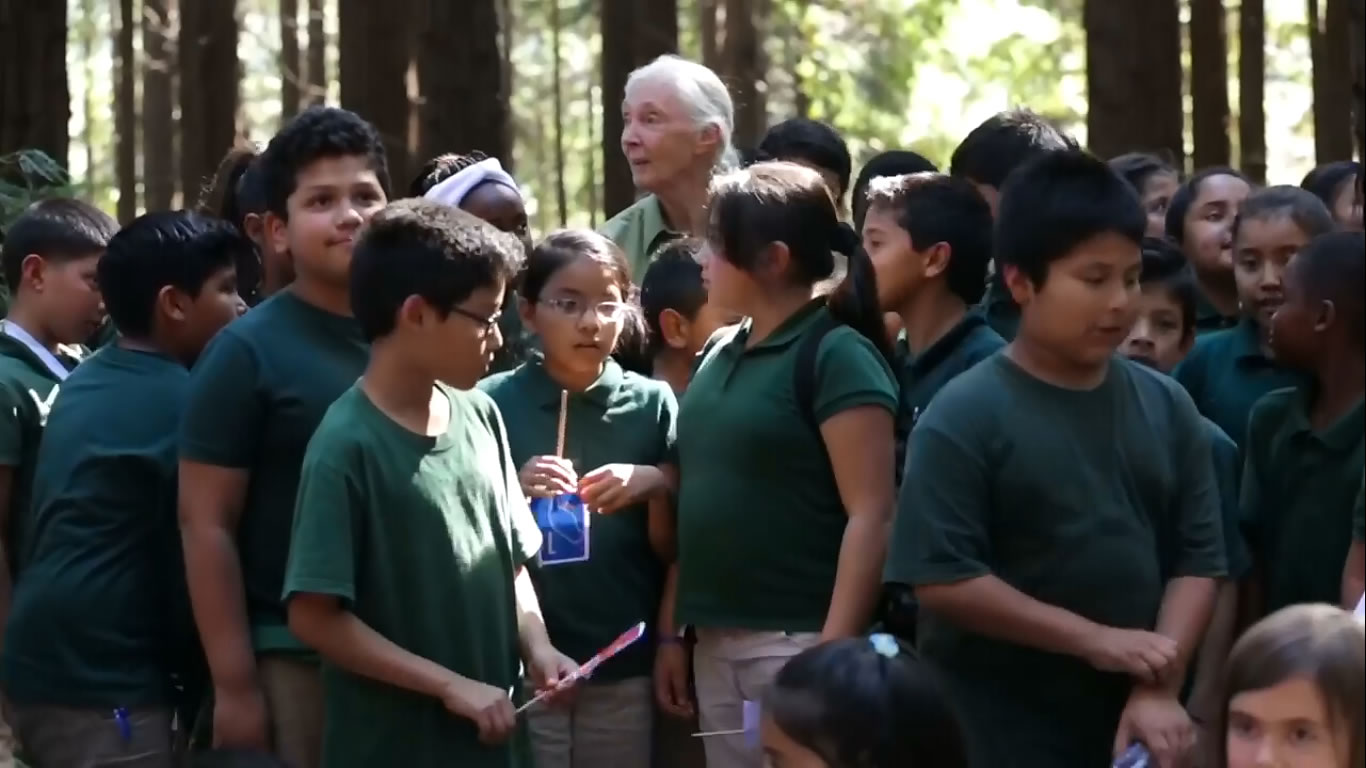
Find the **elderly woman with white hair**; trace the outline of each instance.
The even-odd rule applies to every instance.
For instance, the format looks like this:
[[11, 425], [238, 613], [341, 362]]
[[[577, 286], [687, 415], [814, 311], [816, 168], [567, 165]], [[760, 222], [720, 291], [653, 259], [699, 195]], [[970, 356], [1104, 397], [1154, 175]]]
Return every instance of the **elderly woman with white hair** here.
[[710, 180], [717, 169], [736, 165], [737, 156], [731, 144], [734, 121], [732, 98], [719, 77], [706, 66], [672, 55], [664, 55], [631, 73], [627, 81], [622, 106], [623, 114], [622, 151], [629, 163], [634, 183], [648, 194], [604, 224], [600, 231], [625, 251], [631, 266], [633, 278], [638, 284], [657, 249], [664, 243], [683, 234], [702, 235], [706, 227], [705, 208]]

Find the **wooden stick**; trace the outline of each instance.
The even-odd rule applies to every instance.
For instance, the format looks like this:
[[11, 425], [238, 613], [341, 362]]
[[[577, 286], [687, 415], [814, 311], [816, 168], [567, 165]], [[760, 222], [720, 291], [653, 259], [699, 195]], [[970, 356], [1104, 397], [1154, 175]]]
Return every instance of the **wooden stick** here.
[[704, 732], [693, 733], [692, 736], [702, 738], [720, 736], [742, 735], [747, 732], [743, 729], [737, 729], [733, 730], [727, 730]]
[[556, 456], [563, 458], [565, 450], [567, 419], [568, 391], [563, 389], [561, 393], [556, 450]]

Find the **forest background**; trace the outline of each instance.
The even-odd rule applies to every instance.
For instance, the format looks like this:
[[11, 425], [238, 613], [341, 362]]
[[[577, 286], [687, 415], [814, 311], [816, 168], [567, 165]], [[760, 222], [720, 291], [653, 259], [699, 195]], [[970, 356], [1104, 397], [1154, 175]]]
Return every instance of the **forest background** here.
[[[1164, 152], [1185, 168], [1231, 163], [1258, 179], [1295, 184], [1314, 164], [1353, 157], [1353, 39], [1358, 0], [414, 0], [0, 0], [0, 164], [0, 224], [41, 186], [73, 190], [127, 221], [142, 211], [193, 204], [224, 152], [236, 142], [268, 140], [284, 119], [311, 103], [342, 104], [372, 120], [385, 136], [396, 190], [402, 190], [419, 164], [439, 152], [478, 149], [502, 159], [526, 189], [533, 227], [541, 233], [562, 225], [593, 226], [631, 202], [634, 192], [619, 146], [621, 89], [630, 70], [663, 52], [676, 51], [712, 66], [731, 87], [737, 104], [736, 145], [751, 149], [768, 125], [797, 114], [828, 121], [846, 137], [857, 164], [884, 148], [912, 148], [943, 165], [962, 136], [983, 118], [1010, 105], [1027, 105], [1051, 118], [1102, 156], [1138, 149]], [[40, 150], [66, 169], [59, 169], [22, 150]]]

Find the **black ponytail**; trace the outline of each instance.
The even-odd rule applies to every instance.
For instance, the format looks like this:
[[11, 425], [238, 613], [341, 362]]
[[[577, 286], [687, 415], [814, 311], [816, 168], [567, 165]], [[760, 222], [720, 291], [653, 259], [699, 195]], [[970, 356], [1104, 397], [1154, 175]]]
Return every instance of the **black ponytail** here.
[[828, 299], [828, 309], [837, 321], [852, 328], [868, 339], [883, 357], [890, 362], [894, 355], [889, 343], [878, 296], [875, 270], [867, 253], [860, 247], [854, 247], [848, 255], [848, 267], [844, 278]]

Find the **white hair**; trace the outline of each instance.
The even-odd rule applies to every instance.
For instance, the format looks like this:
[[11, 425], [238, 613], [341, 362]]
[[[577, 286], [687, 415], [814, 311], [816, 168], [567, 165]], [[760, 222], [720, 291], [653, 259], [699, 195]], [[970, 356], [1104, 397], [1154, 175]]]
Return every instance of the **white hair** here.
[[635, 86], [649, 82], [666, 84], [672, 87], [697, 127], [716, 126], [720, 137], [719, 148], [714, 163], [718, 172], [739, 167], [739, 156], [732, 144], [734, 125], [734, 107], [729, 91], [715, 72], [703, 65], [672, 54], [665, 54], [630, 73], [624, 89], [627, 99]]

